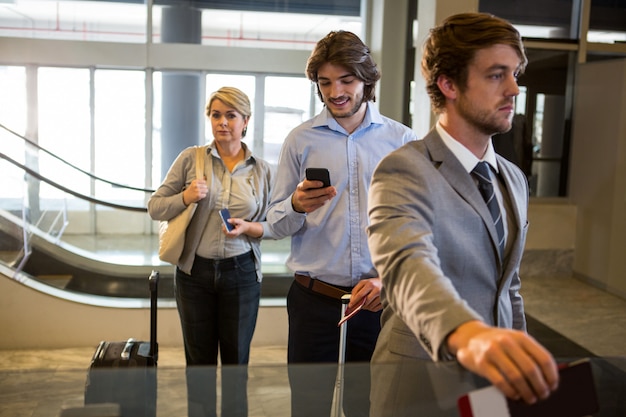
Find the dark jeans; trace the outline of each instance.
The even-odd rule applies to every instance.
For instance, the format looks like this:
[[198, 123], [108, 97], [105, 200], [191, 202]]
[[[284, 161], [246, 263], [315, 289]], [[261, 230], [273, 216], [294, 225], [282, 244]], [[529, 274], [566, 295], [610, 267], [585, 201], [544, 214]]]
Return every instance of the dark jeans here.
[[260, 295], [260, 284], [257, 280], [253, 255], [251, 251], [243, 255], [222, 260], [212, 260], [196, 257], [190, 276], [177, 269], [175, 277], [175, 295], [182, 328], [187, 366], [188, 416], [216, 416], [216, 372], [218, 351], [220, 355], [222, 387], [222, 416], [247, 416], [247, 366], [249, 360], [250, 346], [257, 319]]
[[[287, 299], [289, 325], [288, 358], [292, 416], [309, 416], [314, 417], [330, 415], [338, 368], [340, 329], [337, 324], [341, 317], [341, 301], [314, 292], [293, 281]], [[343, 378], [343, 409], [346, 416], [369, 416], [370, 371], [368, 364], [372, 356], [380, 328], [380, 313], [362, 310], [347, 322], [347, 329], [345, 361], [353, 363], [345, 367]], [[325, 365], [310, 365], [316, 363]]]

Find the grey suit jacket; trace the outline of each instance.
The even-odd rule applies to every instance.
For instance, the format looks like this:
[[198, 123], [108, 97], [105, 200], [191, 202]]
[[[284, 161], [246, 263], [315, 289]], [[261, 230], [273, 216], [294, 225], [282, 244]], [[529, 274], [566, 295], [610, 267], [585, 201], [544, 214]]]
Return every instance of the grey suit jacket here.
[[452, 358], [445, 347], [446, 336], [459, 325], [470, 320], [479, 319], [491, 325], [526, 330], [520, 289], [519, 268], [525, 242], [527, 226], [528, 186], [525, 176], [516, 166], [497, 155], [497, 161], [503, 185], [503, 195], [512, 211], [508, 215], [509, 231], [507, 248], [504, 259], [500, 259], [494, 223], [473, 179], [443, 142], [435, 129], [422, 140], [411, 142], [388, 155], [380, 162], [373, 175], [369, 196], [369, 214], [368, 241], [374, 264], [383, 282], [381, 297], [384, 308], [381, 319], [382, 327], [371, 363], [370, 417], [435, 416], [456, 416], [456, 398], [473, 387], [466, 382], [472, 376], [455, 362], [445, 361]]
[[478, 319], [490, 325], [525, 330], [526, 326], [520, 289], [519, 267], [524, 247], [527, 228], [528, 185], [524, 174], [512, 163], [497, 155], [497, 162], [504, 186], [503, 195], [510, 200], [508, 250], [500, 260], [494, 223], [473, 179], [433, 129], [423, 140], [411, 142], [385, 157], [374, 172], [369, 197], [369, 216], [368, 239], [374, 263], [383, 281], [382, 299], [383, 303], [382, 328], [372, 362], [388, 362], [403, 356], [440, 360], [451, 359], [444, 346], [447, 335], [463, 322]]

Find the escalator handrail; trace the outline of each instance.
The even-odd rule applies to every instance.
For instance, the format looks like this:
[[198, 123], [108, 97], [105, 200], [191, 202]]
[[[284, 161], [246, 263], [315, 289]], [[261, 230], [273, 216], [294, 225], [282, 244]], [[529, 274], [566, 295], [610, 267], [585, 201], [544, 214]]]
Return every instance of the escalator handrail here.
[[47, 178], [36, 171], [16, 161], [10, 157], [0, 152], [0, 158], [4, 159], [34, 177], [58, 189], [74, 196], [78, 198], [92, 203], [123, 210], [141, 212], [147, 212], [147, 208], [145, 207], [128, 206], [97, 199], [93, 197], [84, 195], [59, 184]]
[[14, 135], [33, 146], [39, 150], [44, 152], [63, 163], [80, 172], [88, 176], [93, 179], [109, 184], [115, 187], [127, 189], [149, 193], [153, 193], [155, 190], [142, 188], [121, 184], [104, 179], [97, 176], [76, 166], [53, 153], [42, 147], [36, 143], [5, 126], [0, 123], [0, 127], [5, 130]]

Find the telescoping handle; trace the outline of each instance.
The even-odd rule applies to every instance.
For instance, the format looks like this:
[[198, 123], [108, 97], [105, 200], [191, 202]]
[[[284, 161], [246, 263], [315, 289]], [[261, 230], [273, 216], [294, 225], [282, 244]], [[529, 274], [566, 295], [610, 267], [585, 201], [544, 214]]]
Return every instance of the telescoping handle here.
[[[343, 417], [343, 397], [344, 369], [346, 345], [347, 325], [347, 321], [343, 321], [340, 325], [340, 333], [339, 348], [338, 367], [332, 404], [330, 417]], [[350, 301], [351, 294], [344, 294], [341, 299], [341, 317], [344, 317], [348, 305]]]
[[[338, 363], [342, 365], [345, 361], [345, 348], [347, 331], [346, 327], [347, 323], [344, 321], [340, 326], [339, 354]], [[351, 294], [344, 294], [341, 299], [342, 306], [341, 311], [341, 317], [344, 317], [346, 312], [347, 306], [350, 302]]]
[[153, 270], [149, 278], [150, 300], [150, 357], [156, 362], [158, 359], [157, 326], [158, 292], [159, 271]]

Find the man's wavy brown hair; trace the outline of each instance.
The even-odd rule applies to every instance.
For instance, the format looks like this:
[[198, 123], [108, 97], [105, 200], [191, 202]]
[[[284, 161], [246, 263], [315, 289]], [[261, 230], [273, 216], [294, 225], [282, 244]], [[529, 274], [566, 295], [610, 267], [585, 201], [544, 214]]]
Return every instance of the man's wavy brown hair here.
[[[365, 84], [364, 89], [364, 101], [376, 101], [375, 92], [376, 82], [380, 79], [381, 75], [379, 69], [371, 56], [369, 47], [363, 43], [359, 37], [353, 33], [346, 31], [332, 31], [318, 42], [307, 61], [305, 73], [309, 79], [317, 84], [318, 82], [318, 71], [321, 66], [327, 63], [344, 67]], [[324, 101], [318, 85], [317, 90], [319, 98]]]
[[517, 30], [508, 21], [486, 13], [464, 13], [451, 16], [443, 21], [442, 24], [432, 29], [423, 46], [423, 53], [421, 65], [422, 73], [426, 81], [426, 88], [431, 100], [432, 109], [436, 113], [441, 113], [445, 104], [445, 98], [439, 89], [437, 82], [439, 76], [445, 75], [462, 88], [466, 87], [469, 66], [477, 51], [498, 44], [509, 45], [515, 50], [520, 59], [520, 74], [525, 68], [528, 61], [525, 53], [521, 36]]

